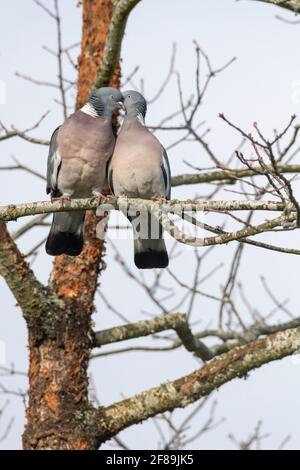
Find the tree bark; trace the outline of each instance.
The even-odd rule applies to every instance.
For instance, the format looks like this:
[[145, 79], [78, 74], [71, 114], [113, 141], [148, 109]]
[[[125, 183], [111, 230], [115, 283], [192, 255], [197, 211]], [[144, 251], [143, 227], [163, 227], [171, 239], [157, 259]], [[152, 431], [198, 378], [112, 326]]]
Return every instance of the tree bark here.
[[[95, 237], [96, 215], [90, 210], [86, 215], [85, 234], [86, 239], [84, 249], [81, 256], [75, 258], [60, 256], [55, 259], [50, 279], [50, 288], [63, 303], [63, 307], [59, 313], [59, 321], [54, 321], [55, 327], [50, 331], [41, 326], [48, 316], [39, 317], [39, 326], [38, 330], [34, 321], [28, 321], [30, 361], [29, 372], [29, 400], [26, 415], [27, 421], [23, 439], [24, 449], [41, 450], [80, 450], [97, 449], [98, 445], [89, 417], [94, 411], [88, 401], [88, 386], [87, 367], [93, 340], [91, 317], [94, 307], [94, 297], [98, 284], [98, 276], [105, 267], [103, 256], [105, 252], [105, 243]], [[83, 0], [83, 19], [81, 53], [78, 60], [79, 67], [77, 109], [86, 101], [102, 58], [105, 42], [113, 11], [114, 0]], [[110, 85], [119, 87], [120, 70], [118, 66]], [[50, 320], [54, 313], [50, 308], [48, 313]]]

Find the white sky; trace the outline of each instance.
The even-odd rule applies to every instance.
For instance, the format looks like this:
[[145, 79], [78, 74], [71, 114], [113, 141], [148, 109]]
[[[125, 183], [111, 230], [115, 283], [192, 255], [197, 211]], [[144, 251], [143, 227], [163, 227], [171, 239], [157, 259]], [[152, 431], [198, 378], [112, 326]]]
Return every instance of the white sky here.
[[[208, 141], [221, 160], [225, 161], [240, 138], [217, 117], [221, 111], [246, 130], [257, 120], [267, 134], [278, 128], [283, 128], [292, 113], [299, 114], [300, 62], [298, 51], [300, 25], [292, 26], [277, 20], [276, 13], [291, 19], [292, 15], [270, 6], [250, 1], [218, 0], [164, 0], [144, 0], [134, 11], [129, 20], [122, 51], [124, 76], [140, 65], [140, 77], [144, 78], [147, 98], [153, 96], [167, 73], [172, 43], [177, 42], [176, 70], [180, 71], [186, 98], [194, 92], [194, 54], [192, 42], [195, 38], [209, 56], [214, 66], [219, 67], [236, 55], [237, 61], [213, 81], [199, 114], [199, 120], [205, 120], [211, 129]], [[55, 47], [55, 24], [32, 1], [0, 0], [0, 104], [6, 88], [6, 102], [0, 105], [0, 119], [7, 125], [12, 124], [21, 129], [33, 125], [48, 108], [52, 112], [34, 135], [47, 138], [62, 119], [61, 109], [52, 101], [58, 95], [53, 88], [38, 87], [14, 77], [15, 70], [45, 81], [54, 81], [57, 73], [55, 59], [44, 51], [41, 46]], [[240, 439], [246, 438], [261, 418], [264, 422], [263, 430], [271, 435], [264, 443], [264, 448], [276, 448], [288, 433], [292, 436], [286, 448], [299, 449], [299, 361], [293, 357], [252, 372], [247, 380], [237, 380], [222, 387], [214, 396], [218, 403], [216, 418], [226, 417], [225, 423], [193, 444], [192, 448], [213, 449], [234, 447], [227, 435], [232, 432]], [[107, 404], [190, 372], [199, 366], [197, 361], [182, 349], [165, 354], [132, 353], [104, 358], [93, 364], [92, 370], [101, 404]], [[239, 276], [251, 301], [263, 314], [273, 307], [261, 286], [259, 275], [264, 274], [280, 299], [290, 298], [289, 309], [298, 316], [299, 309], [298, 288], [299, 258], [247, 248]], [[108, 248], [108, 267], [101, 280], [103, 291], [113, 305], [134, 321], [143, 318], [141, 308], [155, 315], [159, 312], [133, 282], [125, 278], [113, 257], [112, 249]], [[27, 370], [26, 332], [22, 318], [5, 283], [0, 279], [1, 319], [0, 339], [6, 350], [6, 364], [14, 363], [17, 369]], [[44, 182], [21, 172], [15, 173], [2, 172], [0, 176], [0, 204], [45, 199]], [[18, 140], [9, 140], [1, 144], [1, 165], [9, 164], [11, 155], [44, 174], [46, 167], [47, 149]], [[80, 13], [75, 0], [60, 0], [64, 46], [79, 41], [81, 29]], [[201, 149], [189, 142], [168, 152], [173, 174], [189, 171], [182, 159], [203, 167], [210, 165]], [[0, 423], [0, 435], [11, 415], [15, 415], [15, 422], [7, 439], [0, 443], [2, 449], [20, 449], [23, 424], [23, 407], [21, 400], [10, 397], [11, 404]], [[158, 437], [152, 422], [124, 431], [120, 436], [133, 448], [155, 448]], [[174, 79], [160, 100], [150, 107], [147, 122], [153, 124], [178, 108], [178, 95]], [[225, 267], [204, 288], [212, 293], [220, 293], [220, 286], [226, 277], [234, 245], [216, 248], [205, 271], [222, 261]], [[192, 249], [181, 246], [185, 262], [175, 261], [170, 265], [186, 283], [191, 279]], [[203, 325], [216, 318], [217, 307], [200, 298], [192, 321], [201, 320]], [[97, 310], [95, 317], [97, 328], [113, 326], [120, 322], [97, 297]], [[41, 281], [46, 283], [52, 262], [42, 251], [33, 266]], [[20, 246], [25, 252], [47, 233], [44, 229], [37, 229], [20, 240]], [[115, 241], [130, 266], [134, 271], [131, 240]], [[207, 192], [207, 188], [189, 187], [172, 191], [174, 197], [192, 197], [197, 190]], [[272, 242], [298, 245], [298, 234], [273, 238]], [[165, 132], [158, 135], [165, 146], [177, 139], [179, 135]], [[4, 383], [11, 389], [26, 387], [19, 378], [11, 378]], [[195, 426], [201, 427], [208, 414], [209, 408], [195, 419]], [[187, 412], [180, 410], [175, 413], [180, 421]], [[134, 343], [140, 345], [149, 344], [145, 338]], [[43, 0], [48, 7], [52, 7], [52, 0]], [[0, 396], [0, 406], [8, 397]], [[71, 77], [72, 71], [69, 66], [66, 73]], [[11, 229], [18, 225], [10, 223]]]

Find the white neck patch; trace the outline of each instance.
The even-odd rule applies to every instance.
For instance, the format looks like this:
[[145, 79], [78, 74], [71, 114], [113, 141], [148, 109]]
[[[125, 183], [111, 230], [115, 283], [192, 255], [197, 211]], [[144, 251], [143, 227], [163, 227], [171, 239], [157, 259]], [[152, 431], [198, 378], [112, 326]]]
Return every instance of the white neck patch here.
[[139, 113], [137, 116], [137, 120], [144, 126], [145, 125], [145, 121], [143, 115]]
[[92, 105], [92, 104], [88, 102], [79, 110], [81, 111], [88, 115], [92, 117], [98, 117], [97, 113], [95, 109]]

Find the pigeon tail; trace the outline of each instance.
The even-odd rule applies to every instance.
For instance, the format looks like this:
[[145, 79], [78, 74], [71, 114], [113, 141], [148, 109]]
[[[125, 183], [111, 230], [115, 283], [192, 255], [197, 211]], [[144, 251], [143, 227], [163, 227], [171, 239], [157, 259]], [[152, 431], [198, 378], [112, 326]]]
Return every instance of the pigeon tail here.
[[48, 255], [57, 256], [63, 254], [71, 256], [78, 256], [81, 252], [83, 248], [83, 235], [85, 211], [79, 211], [73, 213], [63, 212], [54, 214], [51, 227], [46, 244], [46, 251]]
[[144, 239], [136, 238], [134, 241], [134, 261], [136, 266], [140, 269], [165, 268], [168, 266], [169, 262], [168, 254], [166, 248], [165, 243], [163, 238], [157, 239]]

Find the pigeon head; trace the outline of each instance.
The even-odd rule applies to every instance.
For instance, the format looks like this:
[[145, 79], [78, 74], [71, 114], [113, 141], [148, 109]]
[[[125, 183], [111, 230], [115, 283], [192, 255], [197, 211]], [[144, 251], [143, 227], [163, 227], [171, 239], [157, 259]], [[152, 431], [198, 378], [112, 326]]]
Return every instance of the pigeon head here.
[[124, 102], [124, 106], [126, 111], [126, 115], [134, 117], [140, 118], [143, 122], [147, 111], [147, 104], [145, 99], [142, 94], [136, 91], [125, 91], [124, 93], [123, 91]]
[[93, 107], [95, 111], [98, 116], [110, 117], [120, 109], [123, 106], [119, 103], [123, 102], [123, 96], [121, 92], [117, 89], [112, 87], [103, 87], [98, 89], [94, 88], [89, 96], [88, 103]]

